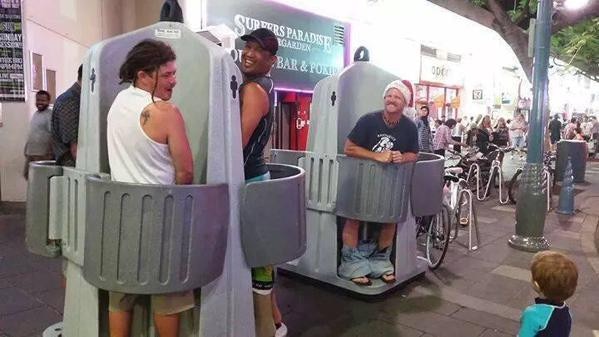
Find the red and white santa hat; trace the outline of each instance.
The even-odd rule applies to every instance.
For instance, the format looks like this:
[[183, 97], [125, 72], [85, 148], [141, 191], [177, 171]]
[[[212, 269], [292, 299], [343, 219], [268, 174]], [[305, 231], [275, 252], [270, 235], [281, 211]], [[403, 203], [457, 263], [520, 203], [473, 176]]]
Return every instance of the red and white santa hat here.
[[[386, 86], [384, 91], [383, 93], [383, 97], [386, 97], [385, 96], [390, 89], [394, 88], [400, 91], [404, 98], [407, 105], [411, 105], [409, 104], [412, 103], [412, 90], [401, 80], [395, 80], [390, 83]], [[408, 84], [410, 83], [406, 81]]]

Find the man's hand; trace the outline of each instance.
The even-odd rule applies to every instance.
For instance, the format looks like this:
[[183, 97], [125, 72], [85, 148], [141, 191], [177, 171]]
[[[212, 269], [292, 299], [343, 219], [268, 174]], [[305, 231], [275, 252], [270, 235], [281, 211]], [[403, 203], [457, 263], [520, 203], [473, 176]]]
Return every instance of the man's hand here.
[[392, 162], [395, 163], [401, 163], [405, 161], [404, 158], [403, 154], [399, 151], [392, 151]]
[[379, 162], [384, 163], [389, 163], [393, 162], [393, 152], [391, 151], [386, 151], [378, 153], [377, 152], [374, 156], [374, 159]]

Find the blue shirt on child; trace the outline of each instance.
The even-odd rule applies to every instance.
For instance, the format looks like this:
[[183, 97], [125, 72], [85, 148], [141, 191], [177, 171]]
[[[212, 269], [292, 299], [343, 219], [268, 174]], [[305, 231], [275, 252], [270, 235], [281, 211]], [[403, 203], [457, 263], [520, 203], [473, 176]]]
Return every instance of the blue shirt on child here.
[[518, 337], [568, 337], [570, 333], [572, 321], [568, 306], [564, 302], [560, 303], [555, 303], [547, 299], [535, 298], [535, 304], [528, 307], [524, 310], [521, 319], [521, 326], [519, 332]]

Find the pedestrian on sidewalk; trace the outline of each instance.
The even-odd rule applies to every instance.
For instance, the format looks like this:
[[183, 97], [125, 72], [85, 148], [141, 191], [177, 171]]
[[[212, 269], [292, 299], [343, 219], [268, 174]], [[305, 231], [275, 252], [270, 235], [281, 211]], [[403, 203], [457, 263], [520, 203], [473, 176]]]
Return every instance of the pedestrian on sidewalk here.
[[423, 105], [420, 109], [419, 119], [416, 119], [416, 124], [418, 132], [419, 144], [419, 148], [420, 152], [432, 152], [432, 146], [433, 142], [432, 133], [429, 121], [429, 106]]
[[572, 321], [568, 306], [565, 301], [574, 294], [578, 279], [578, 271], [575, 263], [563, 254], [555, 251], [544, 251], [536, 254], [533, 258], [531, 268], [533, 289], [540, 295], [535, 299], [535, 303], [524, 310], [521, 319], [521, 325], [518, 336], [523, 337], [547, 336], [556, 337], [566, 337], [570, 336]]
[[[456, 120], [456, 125], [452, 131], [452, 139], [456, 141], [461, 143], [462, 141], [463, 136], [467, 127], [462, 124], [462, 118], [458, 117]], [[461, 151], [461, 147], [459, 144], [455, 144], [454, 147], [454, 151], [460, 153]]]
[[559, 120], [559, 115], [555, 114], [553, 119], [549, 124], [549, 130], [550, 134], [551, 146], [552, 151], [555, 151], [556, 144], [561, 138], [561, 132], [562, 124]]
[[527, 131], [528, 127], [523, 115], [519, 113], [509, 126], [510, 130], [512, 133], [512, 139], [511, 143], [514, 148], [514, 150], [518, 152], [521, 159], [523, 156], [523, 149], [525, 145], [525, 135]]
[[459, 145], [467, 147], [467, 145], [457, 141], [453, 140], [451, 136], [451, 131], [457, 124], [456, 120], [450, 118], [443, 124], [438, 127], [433, 139], [433, 147], [434, 153], [445, 157], [445, 152], [449, 147], [449, 145]]

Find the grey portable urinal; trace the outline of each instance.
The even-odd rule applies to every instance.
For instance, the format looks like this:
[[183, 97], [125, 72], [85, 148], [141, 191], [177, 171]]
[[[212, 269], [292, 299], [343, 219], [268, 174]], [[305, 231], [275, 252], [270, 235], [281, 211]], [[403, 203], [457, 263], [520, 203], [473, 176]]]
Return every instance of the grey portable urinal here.
[[[143, 294], [154, 294], [193, 290], [200, 296], [195, 309], [182, 314], [180, 336], [199, 336], [254, 337], [254, 323], [250, 271], [250, 265], [284, 262], [298, 257], [305, 251], [304, 172], [299, 166], [270, 165], [272, 180], [244, 185], [238, 88], [242, 79], [241, 73], [225, 50], [191, 31], [180, 23], [163, 22], [95, 44], [84, 60], [78, 146], [77, 168], [57, 167], [51, 161], [31, 164], [31, 181], [27, 210], [27, 244], [32, 253], [57, 256], [58, 250], [52, 250], [52, 240], [61, 240], [62, 255], [66, 260], [67, 289], [65, 299], [63, 337], [88, 337], [107, 336], [107, 291]], [[127, 85], [119, 85], [118, 70], [129, 50], [137, 43], [146, 38], [159, 39], [171, 45], [177, 56], [177, 83], [172, 100], [179, 108], [185, 120], [194, 160], [194, 185], [142, 185], [110, 181], [106, 141], [106, 117], [114, 98]], [[149, 305], [143, 301], [135, 307], [132, 337], [155, 336]], [[270, 251], [253, 240], [264, 236], [264, 230], [278, 225], [283, 214], [287, 222], [280, 228], [289, 234]], [[268, 221], [265, 228], [255, 228], [257, 219], [251, 208], [257, 208]], [[245, 229], [240, 228], [243, 214]], [[289, 197], [273, 199], [272, 195]]]
[[[311, 109], [310, 131], [308, 139], [308, 151], [272, 150], [273, 162], [302, 166], [306, 171], [306, 190], [307, 208], [306, 213], [307, 251], [300, 259], [281, 265], [281, 269], [340, 287], [362, 295], [379, 295], [425, 272], [426, 264], [417, 258], [415, 222], [412, 213], [410, 200], [414, 167], [427, 164], [423, 162], [404, 164], [382, 164], [371, 161], [346, 157], [343, 153], [344, 144], [350, 131], [362, 115], [383, 108], [383, 91], [387, 84], [399, 78], [366, 61], [358, 61], [339, 73], [321, 80], [316, 86]], [[397, 283], [387, 284], [375, 279], [371, 286], [357, 286], [353, 282], [340, 278], [337, 273], [339, 250], [338, 224], [342, 223], [344, 216], [368, 222], [397, 222], [397, 232], [393, 259], [395, 264]]]

